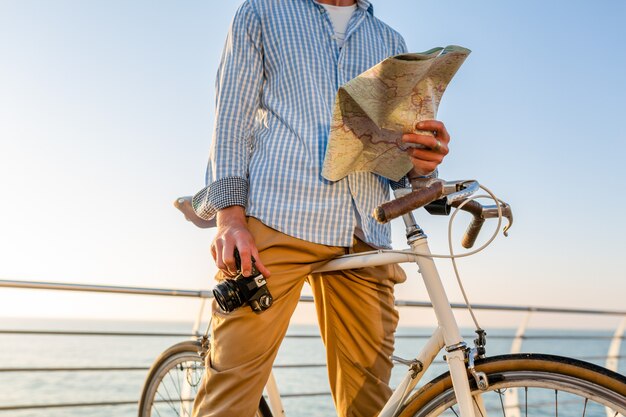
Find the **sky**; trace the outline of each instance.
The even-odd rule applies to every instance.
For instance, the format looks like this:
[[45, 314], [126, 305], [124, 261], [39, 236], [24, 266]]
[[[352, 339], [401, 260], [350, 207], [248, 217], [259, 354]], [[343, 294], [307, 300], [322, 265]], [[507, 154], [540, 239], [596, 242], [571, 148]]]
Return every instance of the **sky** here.
[[[212, 287], [215, 270], [209, 250], [214, 231], [194, 229], [171, 205], [177, 196], [192, 194], [202, 188], [212, 129], [215, 74], [228, 27], [239, 2], [116, 0], [0, 0], [0, 147], [0, 279], [203, 290]], [[473, 50], [446, 91], [438, 115], [452, 134], [451, 151], [440, 170], [442, 179], [477, 179], [513, 206], [515, 221], [508, 238], [500, 237], [482, 253], [458, 261], [471, 301], [481, 303], [625, 310], [626, 274], [624, 203], [626, 132], [623, 121], [626, 95], [625, 1], [580, 1], [471, 2], [398, 0], [374, 2], [376, 16], [400, 31], [413, 53], [455, 43]], [[198, 307], [198, 300], [9, 289], [0, 289], [0, 317], [62, 317], [158, 320], [194, 320]], [[447, 252], [447, 217], [431, 217], [418, 210], [418, 221], [427, 232], [433, 253]], [[427, 300], [416, 267], [405, 265], [410, 280], [397, 288], [397, 299]], [[437, 261], [452, 301], [462, 301], [447, 261]], [[485, 321], [500, 326], [516, 326], [522, 315], [485, 314]], [[403, 324], [423, 324], [432, 319], [428, 311], [402, 311]], [[577, 316], [556, 318], [535, 316], [530, 324], [585, 322]], [[394, 247], [406, 247], [401, 223], [393, 224]], [[296, 313], [295, 321], [312, 322], [312, 310], [307, 305]], [[456, 248], [467, 219], [460, 215], [454, 227]], [[594, 319], [592, 325], [614, 327], [619, 318]]]

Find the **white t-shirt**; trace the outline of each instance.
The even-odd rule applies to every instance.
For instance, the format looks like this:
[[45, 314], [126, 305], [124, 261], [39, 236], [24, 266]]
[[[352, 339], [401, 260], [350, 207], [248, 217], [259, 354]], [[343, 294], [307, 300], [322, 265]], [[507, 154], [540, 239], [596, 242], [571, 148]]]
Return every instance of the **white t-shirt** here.
[[353, 13], [356, 9], [358, 5], [354, 4], [349, 6], [337, 6], [325, 4], [321, 4], [327, 11], [334, 28], [335, 36], [339, 49], [342, 47], [345, 41], [345, 37], [348, 23]]

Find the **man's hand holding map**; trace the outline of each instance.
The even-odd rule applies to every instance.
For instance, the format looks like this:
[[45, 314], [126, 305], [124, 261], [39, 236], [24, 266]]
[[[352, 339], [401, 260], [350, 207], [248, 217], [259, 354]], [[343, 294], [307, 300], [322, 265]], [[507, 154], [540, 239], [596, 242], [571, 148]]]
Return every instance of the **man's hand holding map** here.
[[325, 157], [322, 174], [327, 179], [337, 181], [352, 172], [361, 171], [370, 171], [395, 181], [401, 179], [413, 166], [406, 152], [407, 146], [401, 139], [403, 134], [413, 132], [418, 122], [435, 118], [442, 95], [450, 81], [471, 51], [460, 46], [448, 46], [444, 48], [435, 48], [422, 53], [403, 54], [388, 58], [351, 80], [339, 89], [334, 108], [329, 141]]

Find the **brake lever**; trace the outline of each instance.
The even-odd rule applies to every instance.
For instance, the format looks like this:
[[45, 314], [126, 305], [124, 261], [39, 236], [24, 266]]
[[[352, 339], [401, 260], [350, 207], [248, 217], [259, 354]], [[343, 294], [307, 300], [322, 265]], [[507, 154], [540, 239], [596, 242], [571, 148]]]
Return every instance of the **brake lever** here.
[[447, 204], [451, 204], [456, 201], [462, 200], [468, 198], [479, 190], [480, 186], [478, 182], [474, 180], [470, 180], [468, 181], [462, 181], [448, 182], [444, 183], [444, 195], [446, 199]]
[[[511, 207], [509, 204], [502, 202], [500, 206], [503, 217], [507, 218], [508, 223], [503, 229], [503, 234], [508, 237], [508, 232], [512, 226], [513, 222], [513, 216]], [[498, 218], [498, 205], [487, 205], [483, 207], [483, 214], [482, 214], [485, 219], [490, 218]]]

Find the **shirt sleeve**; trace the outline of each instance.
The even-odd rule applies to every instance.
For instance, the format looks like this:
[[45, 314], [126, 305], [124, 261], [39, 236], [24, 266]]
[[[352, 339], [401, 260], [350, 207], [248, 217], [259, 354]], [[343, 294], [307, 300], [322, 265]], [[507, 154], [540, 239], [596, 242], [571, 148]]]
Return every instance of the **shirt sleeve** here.
[[404, 39], [401, 35], [398, 35], [398, 46], [396, 50], [395, 55], [407, 53], [408, 51], [405, 40]]
[[216, 99], [215, 122], [212, 142], [206, 174], [206, 187], [193, 197], [192, 205], [196, 213], [204, 219], [212, 219], [220, 209], [235, 205], [246, 206], [248, 191], [248, 168], [252, 146], [252, 135], [254, 130], [256, 114], [259, 108], [263, 77], [263, 56], [261, 26], [259, 17], [248, 0], [242, 4], [236, 13], [228, 33], [216, 79]]

